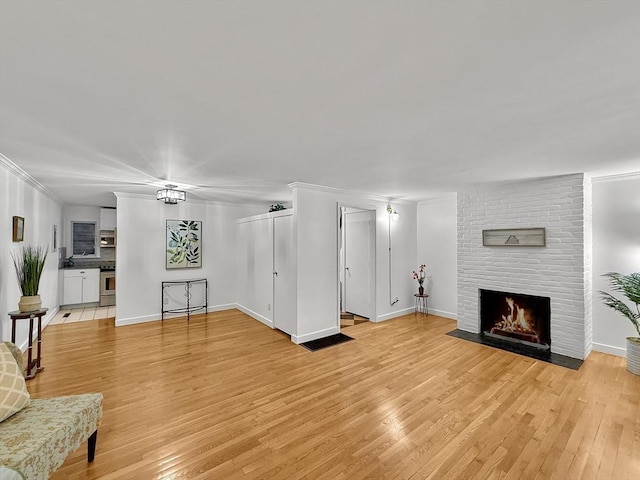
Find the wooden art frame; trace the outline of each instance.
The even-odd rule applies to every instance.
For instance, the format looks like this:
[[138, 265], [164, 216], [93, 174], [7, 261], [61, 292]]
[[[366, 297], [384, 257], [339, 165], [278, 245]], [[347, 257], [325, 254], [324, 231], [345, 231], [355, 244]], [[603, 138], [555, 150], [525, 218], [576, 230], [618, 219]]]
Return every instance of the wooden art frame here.
[[13, 237], [12, 235], [13, 242], [20, 242], [24, 240], [24, 223], [25, 221], [24, 217], [18, 216], [13, 216]]
[[517, 228], [513, 229], [500, 229], [482, 230], [482, 236], [483, 246], [509, 246], [542, 247], [546, 246], [546, 233], [545, 228]]

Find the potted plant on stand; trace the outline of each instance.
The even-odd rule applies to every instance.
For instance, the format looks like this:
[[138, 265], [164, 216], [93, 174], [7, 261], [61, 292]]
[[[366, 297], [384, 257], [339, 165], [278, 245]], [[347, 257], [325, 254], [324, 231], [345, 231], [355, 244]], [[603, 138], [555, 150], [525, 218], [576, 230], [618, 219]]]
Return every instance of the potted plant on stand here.
[[608, 278], [610, 286], [615, 292], [620, 292], [631, 302], [635, 305], [635, 311], [623, 301], [606, 292], [599, 292], [602, 301], [606, 305], [617, 311], [630, 320], [638, 333], [638, 337], [627, 337], [627, 370], [633, 374], [640, 375], [640, 273], [631, 273], [627, 275], [613, 272], [602, 275]]
[[424, 290], [423, 283], [425, 279], [425, 273], [426, 265], [422, 264], [421, 266], [420, 264], [418, 271], [413, 271], [413, 278], [418, 281], [419, 287], [418, 292], [419, 296], [424, 294]]
[[47, 255], [48, 247], [34, 246], [27, 245], [22, 247], [19, 251], [12, 255], [18, 281], [22, 294], [18, 307], [21, 312], [30, 312], [39, 310], [42, 304], [41, 299], [38, 293], [41, 276], [44, 268]]

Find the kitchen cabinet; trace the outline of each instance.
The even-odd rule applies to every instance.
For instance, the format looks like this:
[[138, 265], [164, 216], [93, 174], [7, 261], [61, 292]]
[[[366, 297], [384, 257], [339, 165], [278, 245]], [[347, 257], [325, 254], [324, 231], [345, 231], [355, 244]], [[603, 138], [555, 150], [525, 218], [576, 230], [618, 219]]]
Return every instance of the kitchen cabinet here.
[[110, 208], [100, 208], [100, 223], [99, 230], [105, 230], [112, 231], [116, 229], [116, 209]]
[[98, 302], [100, 298], [100, 270], [96, 268], [94, 269], [79, 269], [65, 270], [63, 276], [63, 304], [67, 305]]

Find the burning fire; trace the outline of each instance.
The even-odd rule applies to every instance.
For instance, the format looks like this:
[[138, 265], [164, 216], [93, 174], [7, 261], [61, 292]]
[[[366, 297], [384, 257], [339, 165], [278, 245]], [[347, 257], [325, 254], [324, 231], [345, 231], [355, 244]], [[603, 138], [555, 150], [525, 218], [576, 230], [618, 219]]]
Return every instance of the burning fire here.
[[522, 307], [515, 303], [514, 299], [510, 297], [505, 297], [505, 300], [508, 305], [509, 311], [508, 315], [502, 315], [502, 321], [497, 322], [494, 327], [500, 330], [506, 331], [527, 333], [536, 335], [536, 332], [532, 325], [529, 313]]

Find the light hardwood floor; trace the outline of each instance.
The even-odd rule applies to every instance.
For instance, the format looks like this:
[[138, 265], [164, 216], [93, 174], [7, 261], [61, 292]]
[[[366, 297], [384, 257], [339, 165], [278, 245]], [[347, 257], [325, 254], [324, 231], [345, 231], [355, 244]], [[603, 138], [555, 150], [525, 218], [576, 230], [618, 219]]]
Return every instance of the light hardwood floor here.
[[288, 338], [235, 310], [182, 319], [113, 328], [113, 319], [49, 326], [43, 333], [43, 372], [27, 384], [34, 398], [94, 391], [104, 392], [104, 417], [98, 436], [96, 462], [86, 464], [86, 444], [70, 456], [52, 479], [427, 479], [596, 479], [637, 480], [640, 476], [640, 378], [625, 371], [624, 359], [593, 352], [578, 372], [446, 336], [456, 322], [434, 316], [410, 315], [378, 324], [368, 322], [349, 327], [348, 334], [356, 340], [313, 353], [293, 344]]

